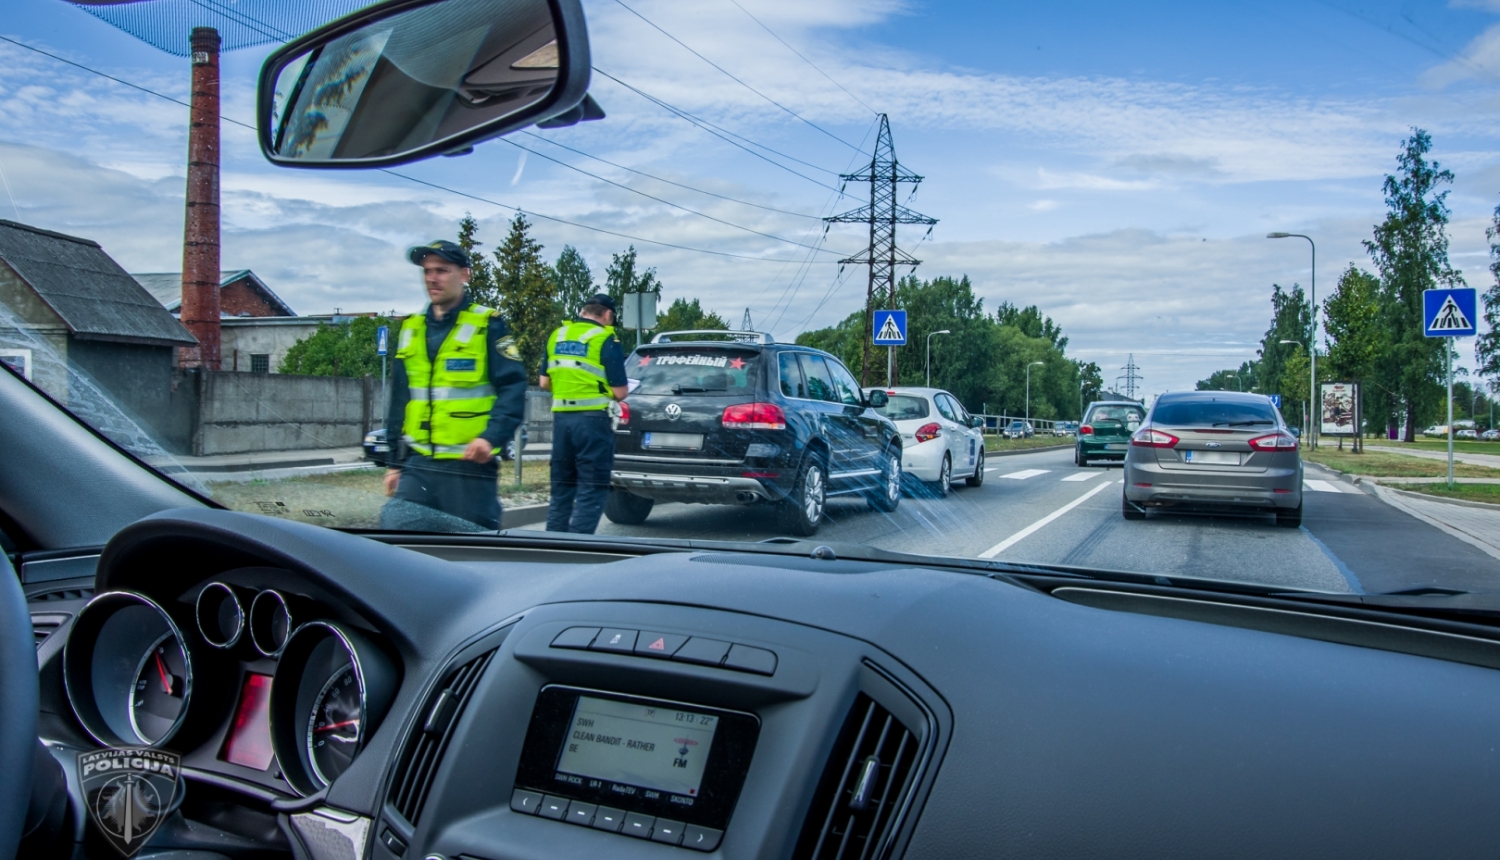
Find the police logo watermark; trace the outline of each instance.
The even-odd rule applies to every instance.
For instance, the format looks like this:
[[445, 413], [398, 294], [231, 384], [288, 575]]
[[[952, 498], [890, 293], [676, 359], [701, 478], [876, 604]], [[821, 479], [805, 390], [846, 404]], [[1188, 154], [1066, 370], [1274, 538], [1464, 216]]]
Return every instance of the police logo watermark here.
[[137, 853], [156, 831], [172, 810], [179, 784], [180, 756], [172, 753], [149, 749], [107, 749], [80, 755], [77, 761], [78, 774], [90, 818], [109, 843], [128, 858]]

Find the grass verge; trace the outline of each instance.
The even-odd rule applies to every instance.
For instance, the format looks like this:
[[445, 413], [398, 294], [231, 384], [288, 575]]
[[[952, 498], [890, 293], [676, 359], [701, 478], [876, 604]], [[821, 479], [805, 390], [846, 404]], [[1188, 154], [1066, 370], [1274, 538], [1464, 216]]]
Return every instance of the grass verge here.
[[1031, 438], [1007, 439], [997, 436], [986, 435], [985, 440], [985, 449], [987, 453], [1049, 447], [1074, 444], [1072, 437], [1059, 437], [1038, 435]]
[[1400, 485], [1401, 490], [1444, 498], [1487, 503], [1500, 505], [1500, 484], [1457, 484], [1451, 489], [1445, 484], [1424, 484], [1420, 485]]
[[[1447, 443], [1445, 439], [1419, 439], [1413, 443], [1409, 443], [1379, 439], [1365, 439], [1366, 445], [1440, 452], [1447, 452]], [[1456, 453], [1468, 453], [1500, 455], [1500, 443], [1470, 440], [1455, 440], [1454, 449]], [[1320, 447], [1329, 444], [1329, 440], [1321, 440]]]
[[[1359, 454], [1320, 447], [1314, 451], [1302, 451], [1303, 460], [1327, 466], [1341, 472], [1374, 477], [1446, 477], [1446, 463], [1442, 461], [1417, 458], [1383, 452], [1369, 451]], [[1500, 470], [1460, 463], [1455, 463], [1455, 477], [1472, 477], [1500, 478]]]

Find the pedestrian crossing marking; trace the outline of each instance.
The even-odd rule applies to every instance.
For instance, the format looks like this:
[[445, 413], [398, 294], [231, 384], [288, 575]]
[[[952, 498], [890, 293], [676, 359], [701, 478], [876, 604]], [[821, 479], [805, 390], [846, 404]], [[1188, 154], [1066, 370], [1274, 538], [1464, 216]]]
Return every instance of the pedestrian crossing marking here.
[[1472, 323], [1458, 306], [1452, 295], [1447, 295], [1436, 316], [1428, 327], [1432, 331], [1445, 331], [1468, 330], [1474, 328]]
[[1099, 476], [1103, 472], [1079, 472], [1060, 479], [1066, 482], [1076, 482], [1087, 481]]
[[1330, 482], [1322, 480], [1306, 479], [1302, 482], [1304, 491], [1325, 492], [1338, 493], [1343, 491]]
[[1018, 480], [1024, 480], [1047, 473], [1051, 470], [1041, 469], [1028, 469], [999, 476], [1003, 479]]
[[898, 341], [903, 340], [902, 332], [898, 326], [894, 317], [887, 317], [884, 324], [877, 335], [875, 339], [881, 341]]

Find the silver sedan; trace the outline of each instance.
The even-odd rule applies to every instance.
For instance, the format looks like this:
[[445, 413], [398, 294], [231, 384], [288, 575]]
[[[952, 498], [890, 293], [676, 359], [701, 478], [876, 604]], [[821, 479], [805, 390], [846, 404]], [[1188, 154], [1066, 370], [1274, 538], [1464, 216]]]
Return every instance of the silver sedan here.
[[1294, 528], [1301, 525], [1303, 469], [1296, 439], [1269, 398], [1261, 395], [1203, 391], [1165, 394], [1158, 398], [1145, 422], [1133, 435], [1125, 458], [1122, 512], [1126, 520], [1141, 520], [1148, 509], [1189, 509], [1215, 512], [1275, 514], [1278, 525]]

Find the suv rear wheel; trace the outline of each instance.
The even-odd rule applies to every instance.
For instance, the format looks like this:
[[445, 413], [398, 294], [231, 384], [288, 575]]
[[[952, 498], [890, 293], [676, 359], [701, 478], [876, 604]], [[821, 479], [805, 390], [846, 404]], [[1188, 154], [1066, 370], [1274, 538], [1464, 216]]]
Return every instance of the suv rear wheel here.
[[637, 525], [643, 523], [648, 517], [654, 505], [654, 500], [640, 496], [618, 488], [612, 488], [607, 498], [604, 511], [606, 517], [613, 523], [624, 525]]
[[884, 452], [880, 469], [879, 484], [870, 491], [866, 498], [870, 507], [875, 510], [885, 512], [895, 511], [899, 505], [901, 495], [902, 475], [900, 449], [892, 448]]
[[826, 476], [822, 460], [814, 455], [809, 455], [804, 461], [791, 492], [786, 499], [779, 503], [778, 515], [782, 528], [795, 536], [811, 536], [816, 534], [823, 519], [826, 505]]

